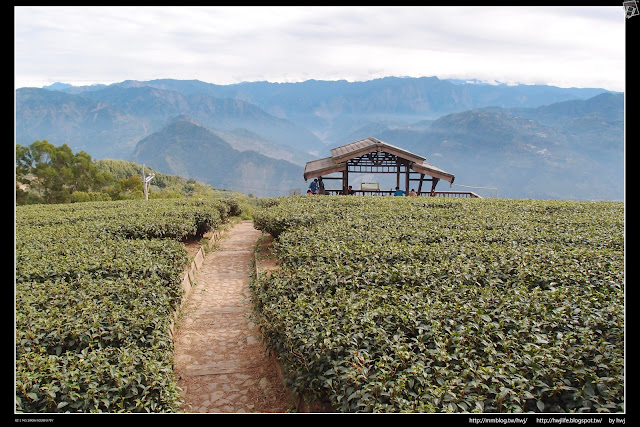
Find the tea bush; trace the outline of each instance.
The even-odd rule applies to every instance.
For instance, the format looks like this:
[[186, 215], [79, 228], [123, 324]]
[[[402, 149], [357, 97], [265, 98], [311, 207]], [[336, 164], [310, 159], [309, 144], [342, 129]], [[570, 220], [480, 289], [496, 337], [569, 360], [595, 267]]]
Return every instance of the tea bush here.
[[518, 200], [321, 196], [293, 196], [272, 199], [255, 212], [255, 226], [277, 237], [274, 248], [282, 268], [251, 282], [257, 317], [269, 346], [278, 354], [292, 389], [308, 397], [328, 399], [339, 412], [621, 412], [624, 408], [624, 203]]
[[16, 412], [177, 412], [181, 399], [173, 371], [173, 347], [168, 330], [175, 309], [179, 306], [182, 295], [181, 282], [188, 261], [186, 249], [180, 241], [217, 228], [231, 216], [241, 213], [240, 205], [233, 198], [169, 199], [16, 206], [15, 324], [16, 328]]

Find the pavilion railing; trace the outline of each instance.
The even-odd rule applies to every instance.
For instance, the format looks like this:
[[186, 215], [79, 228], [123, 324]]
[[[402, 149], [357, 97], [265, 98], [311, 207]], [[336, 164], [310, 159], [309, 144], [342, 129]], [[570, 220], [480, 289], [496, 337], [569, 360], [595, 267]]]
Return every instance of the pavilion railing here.
[[[438, 197], [447, 197], [470, 198], [482, 198], [481, 196], [473, 192], [467, 191], [435, 191], [433, 196]], [[394, 194], [394, 190], [375, 190], [369, 191], [355, 190], [355, 195], [378, 196], [390, 196]], [[340, 194], [343, 190], [333, 189], [325, 189], [325, 194], [330, 195], [336, 195]], [[430, 192], [422, 192], [418, 195], [422, 197], [427, 197], [432, 196]]]
[[467, 191], [436, 191], [435, 194], [436, 196], [445, 197], [453, 197], [474, 198], [482, 198], [481, 196], [473, 192]]

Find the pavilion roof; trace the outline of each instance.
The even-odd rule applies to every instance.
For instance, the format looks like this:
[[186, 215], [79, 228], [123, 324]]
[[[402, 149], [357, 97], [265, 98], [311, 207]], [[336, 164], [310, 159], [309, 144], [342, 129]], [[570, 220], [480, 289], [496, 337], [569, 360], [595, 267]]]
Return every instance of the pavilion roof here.
[[348, 161], [354, 159], [372, 152], [385, 152], [391, 154], [408, 161], [412, 170], [421, 173], [453, 183], [455, 176], [427, 162], [425, 158], [393, 145], [382, 141], [372, 137], [369, 137], [338, 147], [331, 149], [331, 157], [323, 158], [307, 162], [304, 172], [304, 180], [316, 177], [346, 170]]

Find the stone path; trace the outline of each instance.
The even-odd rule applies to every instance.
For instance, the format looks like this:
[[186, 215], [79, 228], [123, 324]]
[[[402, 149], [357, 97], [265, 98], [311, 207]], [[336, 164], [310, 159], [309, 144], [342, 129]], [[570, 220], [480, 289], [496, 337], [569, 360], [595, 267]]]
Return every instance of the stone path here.
[[252, 221], [242, 221], [235, 224], [218, 242], [219, 247], [205, 256], [203, 264], [195, 275], [195, 284], [182, 307], [180, 318], [176, 321], [175, 344], [175, 371], [185, 402], [183, 412], [201, 413], [224, 412], [295, 412], [293, 400], [278, 376], [276, 367], [268, 356], [259, 335], [259, 329], [251, 321], [251, 305], [248, 285], [254, 248], [262, 233], [254, 228]]

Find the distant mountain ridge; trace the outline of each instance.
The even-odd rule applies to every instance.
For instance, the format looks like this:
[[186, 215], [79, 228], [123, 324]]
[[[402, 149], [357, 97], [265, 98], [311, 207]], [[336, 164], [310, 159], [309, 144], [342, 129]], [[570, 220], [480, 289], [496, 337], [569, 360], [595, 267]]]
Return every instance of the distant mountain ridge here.
[[440, 167], [456, 173], [456, 182], [498, 188], [502, 197], [530, 198], [624, 200], [624, 151], [623, 94], [601, 94], [587, 100], [574, 100], [531, 109], [485, 108], [447, 115], [436, 120], [426, 129], [394, 129], [380, 130], [378, 138], [425, 156]]
[[72, 95], [64, 92], [33, 88], [25, 88], [16, 90], [16, 115], [15, 122], [16, 144], [28, 145], [37, 140], [47, 140], [56, 146], [65, 143], [75, 151], [84, 151], [97, 158], [118, 158], [128, 160], [137, 141], [150, 132], [150, 120], [144, 117], [137, 117], [127, 113], [112, 104], [95, 100], [84, 96]]
[[[40, 138], [58, 145], [66, 142], [75, 151], [84, 150], [96, 158], [117, 158], [132, 160], [137, 156], [154, 156], [142, 143], [146, 137], [164, 135], [177, 116], [183, 115], [239, 152], [248, 150], [274, 160], [283, 160], [302, 168], [307, 160], [328, 156], [330, 148], [372, 136], [422, 155], [437, 166], [456, 174], [456, 183], [498, 186], [503, 197], [521, 197], [583, 199], [624, 198], [624, 95], [595, 88], [558, 88], [553, 86], [488, 84], [440, 79], [434, 77], [414, 78], [389, 77], [366, 82], [326, 81], [311, 80], [299, 83], [250, 82], [231, 85], [217, 85], [194, 80], [161, 79], [144, 82], [130, 80], [114, 84], [76, 87], [57, 82], [46, 89], [24, 88], [16, 90], [16, 143], [27, 145]], [[167, 151], [170, 144], [156, 141], [153, 145], [165, 150], [165, 167], [188, 169], [194, 179], [203, 174], [196, 159], [188, 156], [181, 160]], [[186, 141], [173, 141], [175, 150], [184, 150]], [[215, 151], [209, 137], [206, 149]], [[180, 129], [187, 134], [194, 131], [186, 126]], [[232, 151], [225, 150], [226, 155], [238, 156]], [[171, 129], [173, 139], [178, 129]], [[171, 167], [166, 159], [174, 159]]]
[[217, 188], [233, 189], [262, 196], [285, 194], [291, 189], [304, 185], [302, 177], [303, 168], [286, 161], [270, 158], [251, 150], [243, 151], [236, 150], [227, 142], [189, 117], [182, 115], [177, 117], [165, 127], [139, 141], [133, 156], [134, 161], [151, 166], [155, 169], [179, 176], [189, 177]]
[[[126, 88], [150, 87], [177, 92], [185, 95], [202, 94], [221, 99], [235, 99], [255, 105], [267, 113], [282, 119], [287, 119], [311, 131], [326, 144], [332, 144], [343, 135], [352, 131], [370, 121], [388, 119], [406, 122], [437, 118], [451, 113], [490, 106], [506, 108], [532, 108], [569, 100], [586, 99], [607, 91], [595, 88], [561, 88], [544, 85], [507, 85], [471, 84], [456, 80], [441, 80], [436, 77], [406, 78], [402, 77], [386, 77], [363, 82], [331, 81], [311, 80], [295, 83], [250, 82], [226, 85], [218, 85], [195, 80], [160, 79], [142, 82], [129, 80], [111, 85]], [[86, 91], [95, 92], [95, 86], [86, 86]], [[73, 88], [66, 88], [67, 93]]]

